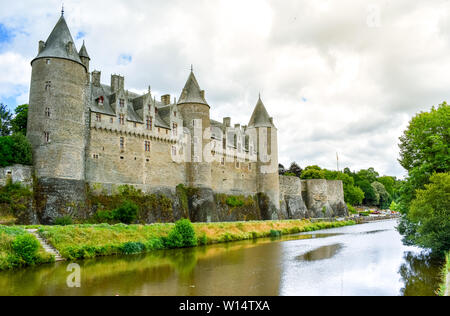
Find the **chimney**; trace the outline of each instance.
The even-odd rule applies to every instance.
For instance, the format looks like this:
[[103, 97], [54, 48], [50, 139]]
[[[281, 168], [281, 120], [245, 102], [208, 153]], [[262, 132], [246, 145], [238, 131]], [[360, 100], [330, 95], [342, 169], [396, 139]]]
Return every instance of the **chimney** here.
[[166, 94], [166, 95], [161, 96], [161, 101], [163, 104], [164, 105], [169, 105], [171, 101], [171, 97], [170, 94]]
[[235, 124], [234, 128], [235, 126], [235, 129], [238, 129], [239, 130], [241, 126], [239, 125], [241, 124]]
[[230, 127], [231, 125], [231, 119], [230, 117], [227, 117], [223, 118], [223, 125], [226, 127]]
[[45, 48], [45, 42], [43, 41], [39, 41], [39, 44], [38, 53], [41, 53]]
[[111, 89], [113, 93], [124, 90], [124, 77], [119, 75], [111, 75]]
[[97, 87], [100, 87], [101, 83], [100, 84], [101, 80], [101, 72], [99, 71], [93, 71], [92, 74], [92, 84]]

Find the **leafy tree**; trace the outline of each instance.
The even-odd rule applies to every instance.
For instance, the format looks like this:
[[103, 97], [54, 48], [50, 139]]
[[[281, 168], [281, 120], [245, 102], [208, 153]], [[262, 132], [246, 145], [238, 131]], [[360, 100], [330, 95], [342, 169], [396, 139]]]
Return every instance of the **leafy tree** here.
[[319, 167], [315, 165], [314, 166], [310, 166], [306, 167], [304, 171], [301, 174], [301, 179], [326, 179], [326, 174], [324, 170], [323, 170]]
[[[449, 180], [445, 176], [442, 180], [431, 176], [435, 173], [448, 173], [450, 169], [450, 107], [445, 101], [437, 109], [433, 107], [430, 112], [421, 112], [414, 117], [400, 139], [400, 163], [408, 172], [408, 178], [401, 185], [398, 191], [398, 201], [400, 210], [403, 214], [398, 230], [405, 236], [404, 241], [409, 244], [415, 244], [433, 249], [440, 254], [440, 250], [448, 246], [448, 241], [440, 235], [439, 231], [448, 235], [447, 227], [432, 210], [441, 210], [438, 205], [432, 204], [428, 206], [423, 201], [434, 202], [424, 196], [427, 191], [438, 201], [445, 203], [437, 194], [431, 194], [437, 191], [445, 191], [447, 187], [445, 182]], [[423, 218], [425, 214], [432, 216], [427, 219]], [[431, 187], [426, 185], [433, 181]], [[448, 194], [447, 199], [447, 210], [448, 208]]]
[[370, 182], [367, 180], [363, 180], [361, 181], [356, 183], [356, 184], [364, 193], [365, 197], [363, 203], [366, 205], [371, 206], [375, 206], [379, 205], [379, 196], [372, 186]]
[[379, 176], [379, 173], [374, 170], [374, 168], [371, 168], [367, 169], [363, 169], [359, 171], [356, 175], [356, 177], [355, 181], [362, 181], [366, 180], [370, 182], [368, 183], [372, 183], [376, 181]]
[[302, 173], [303, 170], [302, 169], [297, 163], [293, 162], [290, 166], [290, 167], [286, 172], [293, 174], [294, 174], [298, 177], [300, 177]]
[[12, 136], [8, 136], [0, 137], [0, 167], [5, 167], [15, 164], [32, 165], [32, 153], [31, 146], [29, 142], [25, 136], [21, 134], [13, 134]]
[[15, 116], [11, 121], [11, 128], [14, 134], [15, 133], [20, 133], [24, 135], [26, 135], [27, 128], [28, 108], [28, 104], [23, 104], [25, 105], [19, 105], [15, 110]]
[[386, 190], [390, 195], [392, 198], [394, 195], [394, 189], [396, 181], [394, 177], [386, 176], [382, 176], [384, 177], [380, 177], [376, 180], [379, 182], [384, 186]]
[[379, 197], [379, 202], [378, 206], [382, 209], [388, 209], [392, 201], [391, 195], [389, 194], [382, 183], [378, 182], [374, 182], [373, 181], [372, 186], [374, 189], [374, 190]]
[[11, 120], [12, 116], [11, 114], [7, 108], [7, 106], [1, 103], [0, 104], [0, 136], [6, 136], [10, 135], [11, 127]]
[[361, 205], [364, 199], [365, 195], [364, 191], [360, 188], [356, 186], [352, 185], [344, 185], [344, 194], [345, 202], [350, 204], [351, 205]]
[[404, 222], [400, 226], [400, 232], [404, 234], [407, 243], [419, 245], [419, 246], [432, 249], [434, 253], [442, 255], [450, 249], [450, 172], [445, 173], [435, 174], [430, 178], [430, 184], [426, 184], [424, 190], [420, 189], [416, 191], [416, 198], [412, 201], [410, 210], [406, 216], [408, 221]]

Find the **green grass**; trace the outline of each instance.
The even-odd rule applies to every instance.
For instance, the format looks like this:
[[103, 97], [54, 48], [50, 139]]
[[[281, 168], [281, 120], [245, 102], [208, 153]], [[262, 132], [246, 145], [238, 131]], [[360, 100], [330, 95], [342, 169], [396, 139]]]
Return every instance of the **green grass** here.
[[17, 253], [13, 248], [14, 242], [17, 238], [21, 236], [28, 235], [37, 242], [36, 238], [21, 227], [9, 227], [0, 225], [0, 270], [5, 270], [24, 267], [30, 265], [54, 262], [54, 256], [49, 254], [39, 245], [38, 249], [36, 253], [31, 259], [25, 260], [21, 255], [21, 253]]
[[[169, 248], [168, 238], [175, 224], [128, 225], [120, 224], [114, 225], [100, 224], [95, 225], [47, 226], [41, 226], [40, 232], [60, 253], [64, 257], [70, 260], [139, 252], [140, 253]], [[289, 221], [266, 221], [219, 223], [196, 223], [192, 224], [199, 245], [203, 245], [253, 239], [271, 236], [271, 231], [278, 231], [284, 235], [350, 225], [355, 225], [354, 221], [342, 222], [326, 222], [312, 223], [306, 220], [291, 220]]]
[[446, 256], [446, 263], [443, 268], [441, 273], [442, 275], [442, 283], [438, 292], [439, 297], [440, 296], [444, 296], [446, 292], [449, 281], [447, 278], [447, 277], [450, 272], [450, 252], [448, 252]]

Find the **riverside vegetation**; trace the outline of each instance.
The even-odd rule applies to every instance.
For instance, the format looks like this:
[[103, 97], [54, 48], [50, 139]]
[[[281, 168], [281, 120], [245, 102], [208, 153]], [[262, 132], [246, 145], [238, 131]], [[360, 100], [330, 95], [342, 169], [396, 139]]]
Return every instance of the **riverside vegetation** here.
[[[125, 254], [136, 254], [165, 249], [192, 247], [211, 244], [254, 239], [264, 237], [278, 237], [283, 235], [351, 225], [356, 223], [352, 221], [336, 222], [321, 222], [315, 223], [305, 220], [269, 221], [218, 223], [192, 223], [187, 219], [183, 219], [172, 224], [133, 225], [117, 224], [113, 225], [105, 224], [90, 225], [44, 226], [37, 227], [41, 236], [42, 236], [59, 251], [62, 256], [70, 260]], [[0, 226], [0, 269], [7, 269], [48, 262], [52, 262], [53, 257], [44, 253], [42, 249], [36, 249], [36, 239], [25, 231], [23, 227], [11, 227]], [[18, 252], [20, 248], [31, 249], [24, 254]], [[21, 243], [30, 247], [15, 247]], [[21, 236], [27, 236], [24, 242]]]

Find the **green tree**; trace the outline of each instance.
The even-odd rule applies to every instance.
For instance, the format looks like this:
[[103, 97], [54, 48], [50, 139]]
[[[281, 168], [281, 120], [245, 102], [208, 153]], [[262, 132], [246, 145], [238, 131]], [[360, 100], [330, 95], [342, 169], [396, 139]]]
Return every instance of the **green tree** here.
[[11, 129], [11, 120], [12, 116], [11, 114], [7, 108], [7, 106], [2, 103], [0, 103], [0, 136], [6, 136], [10, 135]]
[[416, 191], [416, 197], [411, 204], [410, 210], [406, 216], [408, 220], [408, 226], [401, 226], [400, 231], [406, 235], [407, 243], [412, 243], [425, 248], [429, 248], [438, 255], [442, 255], [450, 249], [450, 172], [445, 173], [435, 174], [430, 178], [430, 184], [426, 184], [424, 189], [420, 189]]
[[371, 184], [368, 180], [363, 180], [356, 183], [356, 184], [364, 193], [364, 199], [363, 203], [366, 205], [371, 206], [375, 206], [379, 205], [379, 196]]
[[365, 195], [364, 191], [360, 188], [356, 186], [352, 185], [344, 185], [344, 194], [345, 202], [348, 203], [353, 206], [357, 205], [361, 205], [364, 199]]
[[326, 174], [324, 170], [322, 170], [319, 166], [313, 165], [315, 166], [309, 166], [305, 168], [301, 174], [300, 178], [303, 179], [326, 179]]
[[386, 190], [391, 196], [392, 198], [394, 195], [394, 189], [396, 181], [394, 177], [393, 177], [388, 176], [378, 177], [377, 181], [384, 185], [384, 186]]
[[382, 183], [378, 182], [373, 182], [371, 186], [375, 189], [374, 190], [379, 197], [379, 202], [378, 206], [382, 209], [388, 209], [392, 201], [391, 195], [389, 194]]
[[11, 121], [11, 129], [13, 133], [20, 133], [24, 135], [26, 135], [27, 128], [28, 108], [28, 104], [23, 104], [25, 105], [19, 105], [15, 110], [15, 116]]
[[400, 138], [400, 163], [408, 172], [408, 177], [401, 185], [398, 191], [398, 197], [399, 209], [403, 215], [398, 230], [405, 236], [404, 241], [409, 244], [415, 244], [435, 250], [442, 247], [438, 244], [443, 241], [436, 229], [433, 234], [432, 225], [437, 225], [435, 229], [446, 226], [434, 218], [430, 221], [418, 221], [419, 214], [431, 214], [430, 209], [420, 202], [425, 200], [423, 190], [437, 191], [439, 186], [445, 187], [443, 181], [433, 179], [434, 183], [433, 190], [426, 186], [430, 183], [431, 177], [434, 173], [448, 173], [450, 169], [450, 107], [445, 101], [437, 108], [433, 107], [430, 112], [422, 112], [416, 115], [410, 122], [408, 127]]

